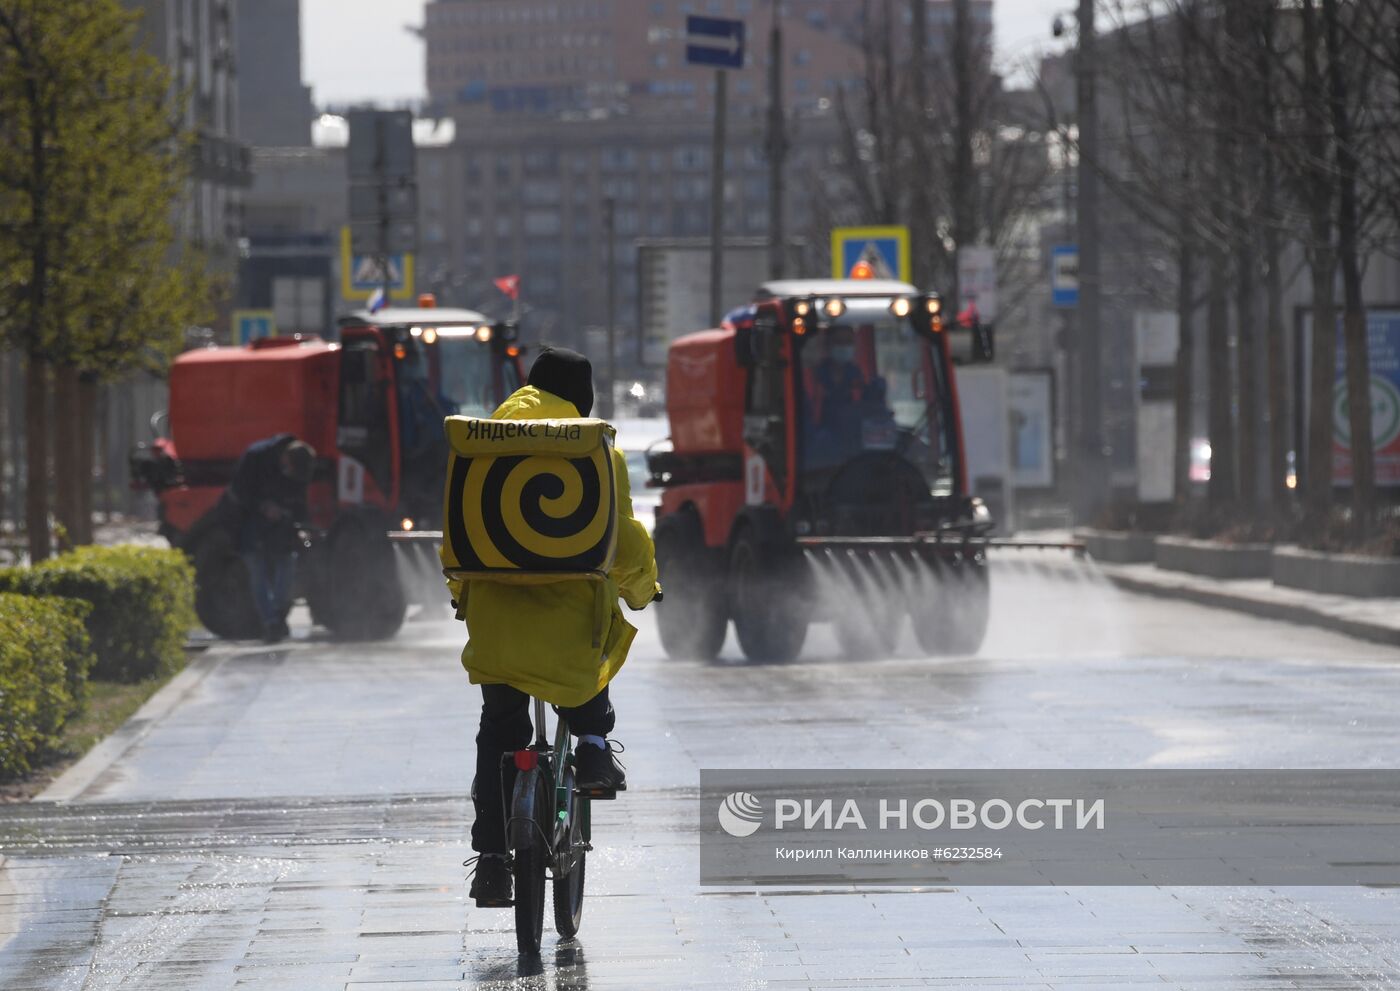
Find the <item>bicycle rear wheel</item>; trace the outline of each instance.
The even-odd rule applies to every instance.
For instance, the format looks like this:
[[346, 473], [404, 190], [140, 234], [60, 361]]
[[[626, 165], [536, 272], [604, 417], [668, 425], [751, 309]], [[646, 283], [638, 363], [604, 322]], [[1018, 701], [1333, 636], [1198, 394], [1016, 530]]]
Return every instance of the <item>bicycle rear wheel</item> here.
[[[585, 883], [586, 851], [583, 830], [583, 818], [587, 813], [587, 799], [574, 792], [574, 776], [571, 770], [564, 776], [569, 795], [567, 813], [568, 829], [560, 842], [552, 888], [555, 928], [561, 938], [570, 938], [576, 935], [581, 924]], [[560, 871], [560, 865], [565, 865], [566, 869]]]
[[545, 776], [539, 768], [518, 775], [512, 812], [512, 833], [514, 885], [514, 910], [518, 953], [528, 956], [537, 956], [540, 951], [544, 919], [546, 872], [550, 857], [544, 830], [549, 824], [550, 803], [545, 784]]

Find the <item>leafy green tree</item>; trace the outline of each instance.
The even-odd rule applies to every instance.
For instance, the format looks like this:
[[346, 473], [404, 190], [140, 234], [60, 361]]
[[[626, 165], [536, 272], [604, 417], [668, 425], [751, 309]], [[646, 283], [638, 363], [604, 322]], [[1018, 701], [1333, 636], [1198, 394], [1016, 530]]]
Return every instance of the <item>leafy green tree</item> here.
[[[0, 0], [0, 337], [24, 355], [27, 454], [26, 520], [31, 560], [41, 560], [50, 553], [48, 454], [51, 444], [48, 404], [50, 370], [89, 381], [163, 363], [181, 345], [185, 328], [203, 316], [210, 292], [201, 265], [181, 248], [173, 222], [188, 173], [191, 146], [178, 127], [180, 101], [161, 62], [138, 48], [135, 17], [114, 0]], [[81, 403], [64, 401], [56, 411], [63, 428], [59, 461], [71, 463], [71, 445], [82, 429]], [[90, 483], [90, 466], [78, 465], [64, 482], [64, 491]]]

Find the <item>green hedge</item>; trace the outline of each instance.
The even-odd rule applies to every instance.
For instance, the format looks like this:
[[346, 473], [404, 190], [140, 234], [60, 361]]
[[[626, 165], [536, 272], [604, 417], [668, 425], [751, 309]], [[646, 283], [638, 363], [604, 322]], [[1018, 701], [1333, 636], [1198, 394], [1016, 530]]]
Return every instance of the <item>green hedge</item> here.
[[0, 593], [0, 777], [11, 777], [29, 770], [31, 756], [57, 746], [64, 723], [79, 711], [86, 696], [86, 677], [94, 661], [83, 619], [91, 612], [88, 604], [61, 598], [42, 598]]
[[189, 628], [196, 623], [193, 606], [194, 571], [182, 552], [160, 548], [134, 546], [83, 547], [29, 568], [0, 568], [0, 592], [14, 592], [30, 596], [53, 596], [80, 600], [91, 605], [86, 625], [97, 660], [91, 676], [104, 680], [133, 681], [174, 673], [184, 665], [183, 647]]

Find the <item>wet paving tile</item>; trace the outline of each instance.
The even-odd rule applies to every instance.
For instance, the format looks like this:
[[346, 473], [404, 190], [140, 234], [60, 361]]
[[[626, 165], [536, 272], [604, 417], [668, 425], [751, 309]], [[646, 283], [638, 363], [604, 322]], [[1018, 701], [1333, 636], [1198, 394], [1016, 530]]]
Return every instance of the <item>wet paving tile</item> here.
[[1080, 575], [1068, 582], [1014, 576], [994, 587], [995, 607], [1015, 610], [1018, 622], [995, 627], [979, 659], [901, 657], [855, 665], [840, 659], [828, 634], [818, 630], [803, 661], [779, 667], [665, 662], [648, 619], [615, 692], [632, 787], [623, 801], [597, 809], [583, 938], [564, 945], [549, 933], [541, 961], [520, 965], [509, 911], [478, 911], [464, 896], [474, 699], [457, 662], [461, 633], [449, 626], [415, 626], [393, 644], [315, 646], [228, 659], [73, 803], [0, 808], [0, 989], [173, 991], [216, 989], [415, 989], [888, 988], [1188, 989], [1375, 988], [1400, 983], [1400, 893], [1351, 889], [700, 889], [693, 803], [699, 767], [937, 767], [1376, 766], [1396, 751], [1388, 714], [1400, 707], [1400, 651], [1176, 603], [1131, 599]]

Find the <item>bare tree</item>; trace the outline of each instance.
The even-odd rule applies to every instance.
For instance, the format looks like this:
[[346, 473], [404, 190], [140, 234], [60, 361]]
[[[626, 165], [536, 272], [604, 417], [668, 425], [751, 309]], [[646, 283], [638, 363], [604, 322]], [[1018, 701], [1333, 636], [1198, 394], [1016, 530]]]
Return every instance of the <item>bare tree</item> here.
[[1059, 122], [1061, 136], [1081, 155], [1080, 168], [1094, 168], [1117, 206], [1126, 209], [1153, 235], [1150, 241], [1176, 271], [1175, 292], [1169, 296], [1159, 287], [1149, 294], [1170, 299], [1178, 318], [1179, 337], [1174, 393], [1175, 417], [1174, 478], [1178, 504], [1183, 508], [1189, 492], [1190, 441], [1193, 429], [1196, 312], [1202, 303], [1197, 293], [1202, 254], [1206, 259], [1207, 297], [1218, 304], [1207, 308], [1207, 344], [1211, 351], [1207, 387], [1213, 413], [1210, 428], [1215, 502], [1232, 500], [1232, 471], [1216, 467], [1233, 465], [1228, 336], [1227, 256], [1230, 243], [1229, 215], [1221, 203], [1221, 152], [1214, 123], [1220, 110], [1219, 87], [1211, 72], [1218, 59], [1201, 49], [1213, 35], [1202, 30], [1202, 5], [1192, 0], [1162, 6], [1115, 3], [1104, 6], [1110, 28], [1098, 46], [1106, 99], [1101, 101], [1105, 135], [1097, 162], [1083, 157], [1073, 130]]
[[913, 0], [909, 35], [895, 30], [895, 4], [889, 0], [863, 0], [865, 30], [862, 38], [863, 74], [859, 84], [838, 94], [836, 104], [840, 133], [840, 183], [818, 182], [814, 215], [829, 223], [908, 223], [911, 227], [915, 279], [952, 296], [958, 292], [956, 259], [959, 247], [986, 245], [995, 250], [999, 285], [999, 319], [1016, 312], [1037, 275], [1026, 254], [1026, 217], [1040, 208], [1050, 170], [1046, 141], [1033, 123], [1016, 117], [991, 63], [991, 35], [976, 23], [966, 0], [955, 0], [949, 60], [936, 59], [927, 44], [924, 4]]
[[[1355, 117], [1357, 103], [1365, 100], [1364, 89], [1370, 81], [1369, 58], [1350, 45], [1344, 52], [1342, 18], [1337, 0], [1321, 0], [1327, 58], [1327, 92], [1337, 180], [1337, 253], [1343, 288], [1343, 323], [1352, 487], [1353, 526], [1358, 534], [1364, 533], [1374, 515], [1374, 490], [1375, 486], [1369, 362], [1365, 306], [1362, 294], [1358, 197], [1358, 163], [1360, 157]], [[1369, 19], [1371, 5], [1363, 0], [1348, 5], [1348, 15], [1363, 22]], [[1354, 69], [1360, 63], [1359, 71], [1349, 72], [1343, 60], [1350, 60]]]

